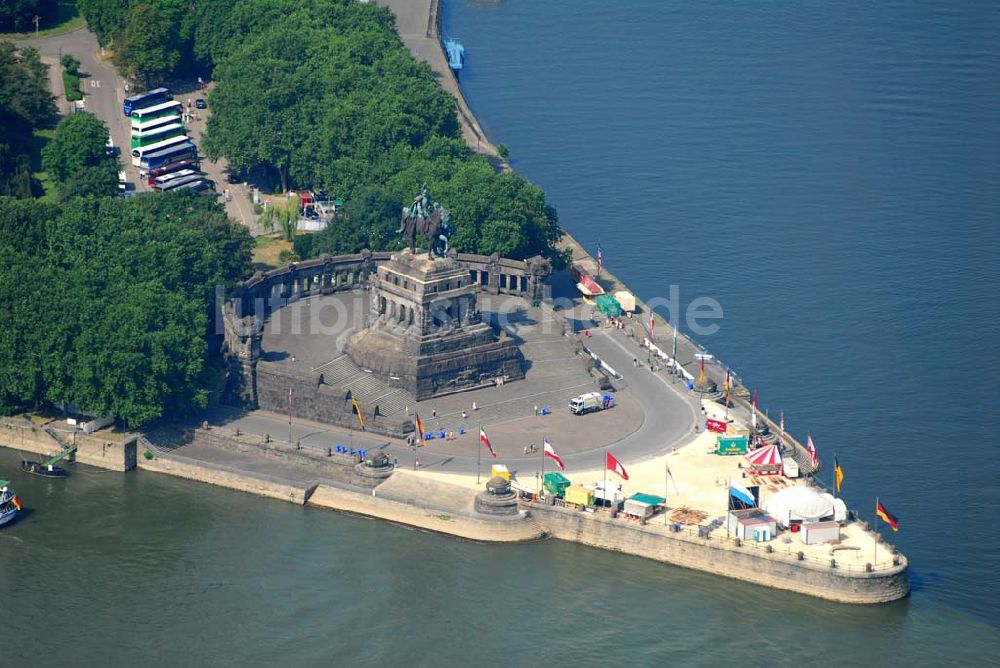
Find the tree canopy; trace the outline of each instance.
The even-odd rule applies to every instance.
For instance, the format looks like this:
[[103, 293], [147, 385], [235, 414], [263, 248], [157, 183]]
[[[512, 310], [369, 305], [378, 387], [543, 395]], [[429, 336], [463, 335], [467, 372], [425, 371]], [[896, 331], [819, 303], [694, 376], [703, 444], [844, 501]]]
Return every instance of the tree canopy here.
[[108, 154], [107, 147], [109, 132], [104, 122], [86, 111], [67, 116], [58, 124], [55, 137], [42, 150], [42, 165], [55, 179], [60, 195], [63, 199], [84, 195], [107, 196], [117, 193], [117, 180], [118, 164], [116, 159]]
[[46, 66], [41, 63], [37, 50], [30, 48], [18, 49], [10, 42], [0, 42], [0, 196], [31, 197], [38, 188], [32, 177], [30, 158], [33, 129], [49, 124], [56, 111], [54, 99], [49, 91]]
[[[209, 96], [210, 114], [202, 148], [210, 158], [226, 157], [235, 172], [259, 175], [282, 188], [323, 190], [347, 202], [365, 198], [377, 208], [369, 215], [380, 218], [385, 199], [407, 203], [426, 181], [435, 199], [453, 212], [456, 246], [464, 251], [526, 257], [540, 253], [554, 256], [554, 245], [561, 234], [554, 209], [547, 204], [542, 191], [514, 173], [498, 174], [485, 158], [473, 154], [461, 138], [454, 99], [436, 82], [427, 64], [415, 60], [399, 39], [390, 9], [354, 0], [202, 0], [189, 6], [182, 0], [81, 0], [81, 9], [99, 35], [112, 35], [123, 72], [151, 72], [145, 62], [171, 65], [196, 59], [212, 69], [215, 86]], [[303, 251], [322, 248], [329, 252], [350, 252], [364, 235], [353, 229], [332, 230], [314, 243], [300, 242]], [[355, 209], [336, 221], [335, 226], [349, 226], [348, 219], [368, 218]], [[368, 196], [377, 190], [385, 196], [373, 200]], [[145, 20], [134, 24], [131, 17], [142, 15]]]
[[134, 427], [169, 412], [180, 415], [205, 406], [209, 327], [215, 286], [229, 286], [246, 275], [252, 242], [246, 229], [227, 219], [221, 207], [210, 199], [190, 192], [161, 195], [143, 195], [126, 200], [114, 198], [75, 198], [58, 208], [34, 201], [0, 198], [0, 285], [0, 310], [6, 320], [0, 330], [0, 400], [32, 403], [68, 401], [93, 412], [115, 414]]

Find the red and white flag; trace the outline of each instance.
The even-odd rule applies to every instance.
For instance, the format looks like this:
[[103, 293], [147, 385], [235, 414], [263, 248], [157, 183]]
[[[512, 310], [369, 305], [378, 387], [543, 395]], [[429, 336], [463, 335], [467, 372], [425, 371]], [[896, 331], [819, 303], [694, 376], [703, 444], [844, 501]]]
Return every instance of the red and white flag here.
[[780, 422], [779, 427], [782, 435], [784, 435], [784, 420], [783, 411], [781, 411], [780, 414]]
[[807, 434], [807, 442], [806, 446], [810, 456], [811, 461], [814, 466], [818, 463], [818, 455], [812, 439], [811, 434]]
[[655, 332], [654, 334], [655, 326], [655, 322], [653, 313], [651, 311], [649, 319], [649, 324], [650, 336], [651, 340], [655, 342]]
[[602, 250], [600, 244], [598, 244], [597, 249], [597, 258], [598, 276], [601, 272], [603, 267], [603, 255]]
[[555, 461], [561, 471], [566, 469], [561, 458], [557, 455], [549, 442], [545, 439], [543, 442], [543, 455]]
[[755, 389], [753, 396], [752, 407], [752, 426], [756, 431], [757, 423], [757, 413], [756, 409], [757, 405], [757, 393]]
[[481, 425], [480, 427], [480, 438], [481, 444], [485, 446], [489, 451], [492, 457], [496, 458], [496, 453], [492, 447], [487, 435], [485, 431]]
[[293, 389], [289, 387], [288, 396], [288, 400], [289, 406], [291, 406], [293, 402]]
[[615, 473], [625, 480], [630, 479], [623, 465], [608, 451], [606, 454], [606, 468]]

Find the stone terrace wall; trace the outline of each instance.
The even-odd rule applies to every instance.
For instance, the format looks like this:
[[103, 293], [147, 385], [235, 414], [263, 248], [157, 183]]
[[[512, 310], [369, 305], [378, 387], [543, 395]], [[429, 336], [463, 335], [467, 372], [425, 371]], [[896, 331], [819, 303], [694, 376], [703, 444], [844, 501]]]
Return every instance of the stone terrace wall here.
[[[70, 456], [70, 460], [109, 470], [124, 472], [136, 468], [136, 436], [115, 434], [113, 438], [107, 438], [103, 433], [88, 434], [78, 431], [59, 431], [62, 439], [77, 446], [77, 452]], [[47, 432], [43, 427], [21, 418], [0, 418], [0, 446], [40, 455], [39, 459], [56, 454], [63, 448], [62, 444]]]
[[[349, 428], [357, 428], [357, 417], [353, 412], [348, 390], [325, 384], [321, 373], [297, 369], [284, 364], [269, 362], [257, 362], [256, 367], [256, 403], [258, 407], [280, 413], [287, 413], [289, 409], [288, 400], [289, 387], [293, 390], [292, 416]], [[413, 430], [412, 420], [374, 416], [374, 405], [361, 404], [367, 431], [401, 438]]]

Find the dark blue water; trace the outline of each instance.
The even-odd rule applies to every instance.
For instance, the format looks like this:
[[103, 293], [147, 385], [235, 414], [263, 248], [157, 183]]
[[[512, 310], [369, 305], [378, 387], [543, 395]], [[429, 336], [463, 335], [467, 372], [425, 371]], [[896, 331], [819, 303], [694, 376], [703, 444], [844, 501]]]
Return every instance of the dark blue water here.
[[492, 141], [509, 146], [514, 168], [546, 189], [564, 225], [593, 254], [600, 241], [607, 266], [647, 301], [679, 284], [683, 303], [701, 295], [718, 299], [726, 313], [719, 333], [697, 339], [736, 369], [773, 413], [784, 409], [787, 427], [800, 436], [811, 430], [829, 472], [836, 452], [845, 471], [847, 500], [870, 518], [877, 494], [901, 520], [901, 531], [890, 538], [912, 559], [914, 592], [908, 605], [884, 608], [879, 622], [916, 629], [946, 644], [950, 638], [927, 619], [959, 618], [991, 627], [978, 649], [996, 648], [998, 538], [992, 527], [998, 502], [998, 343], [1000, 336], [998, 261], [1000, 149], [1000, 6], [995, 3], [693, 3], [506, 0], [502, 2], [445, 2], [444, 31], [463, 40], [468, 60], [461, 87]]

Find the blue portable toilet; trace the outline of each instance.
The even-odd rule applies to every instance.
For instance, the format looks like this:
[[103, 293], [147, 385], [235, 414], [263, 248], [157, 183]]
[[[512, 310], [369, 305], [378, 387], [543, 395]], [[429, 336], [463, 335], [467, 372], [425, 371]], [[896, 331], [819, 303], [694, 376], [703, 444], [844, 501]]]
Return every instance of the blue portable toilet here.
[[447, 435], [446, 432], [447, 431], [442, 430], [438, 432], [438, 438], [443, 439], [445, 439]]
[[466, 432], [467, 431], [463, 428], [461, 428], [460, 427], [459, 432], [460, 435], [464, 435]]

